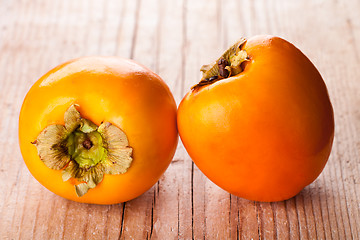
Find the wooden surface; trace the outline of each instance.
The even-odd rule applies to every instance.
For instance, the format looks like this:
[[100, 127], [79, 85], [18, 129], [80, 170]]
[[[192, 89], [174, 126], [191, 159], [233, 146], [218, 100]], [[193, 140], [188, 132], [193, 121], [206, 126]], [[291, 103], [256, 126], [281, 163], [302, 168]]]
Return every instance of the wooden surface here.
[[[360, 239], [360, 35], [360, 2], [355, 0], [347, 1], [325, 0], [225, 0], [117, 0], [53, 0], [0, 0], [0, 218], [0, 239], [231, 239]], [[264, 203], [248, 201], [229, 194], [210, 182], [192, 162], [181, 143], [169, 168], [156, 185], [137, 199], [122, 204], [107, 206], [90, 205], [71, 202], [55, 195], [40, 185], [30, 174], [22, 160], [17, 141], [17, 120], [23, 98], [32, 84], [47, 71], [66, 60], [85, 55], [115, 55], [134, 59], [158, 73], [170, 87], [178, 104], [192, 85], [200, 79], [199, 66], [216, 58], [229, 45], [242, 36], [249, 37], [256, 34], [271, 34], [281, 36], [298, 46], [313, 62], [318, 68], [326, 82], [335, 112], [336, 126], [335, 142], [329, 162], [318, 179], [295, 197], [284, 202]]]

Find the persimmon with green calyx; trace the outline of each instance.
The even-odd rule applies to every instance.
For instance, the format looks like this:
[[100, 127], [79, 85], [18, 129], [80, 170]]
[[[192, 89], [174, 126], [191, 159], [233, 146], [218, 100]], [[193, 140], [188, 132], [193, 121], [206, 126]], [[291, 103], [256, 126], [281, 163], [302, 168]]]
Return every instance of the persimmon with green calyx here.
[[225, 190], [237, 196], [252, 200], [269, 202], [285, 200], [294, 196], [318, 177], [327, 162], [331, 151], [334, 135], [334, 121], [333, 110], [325, 84], [319, 72], [306, 56], [292, 44], [281, 38], [272, 36], [256, 36], [248, 39], [242, 38], [232, 46], [213, 63], [202, 67], [203, 77], [185, 96], [178, 107], [178, 131], [185, 148], [196, 165], [210, 180]]
[[19, 140], [21, 152], [25, 162], [32, 175], [43, 185], [55, 194], [74, 201], [99, 204], [113, 204], [127, 201], [137, 197], [153, 186], [168, 167], [176, 150], [178, 136], [176, 124], [176, 104], [168, 87], [160, 77], [145, 67], [130, 60], [114, 57], [84, 57], [67, 62], [53, 69], [38, 80], [31, 88], [24, 99], [19, 118]]

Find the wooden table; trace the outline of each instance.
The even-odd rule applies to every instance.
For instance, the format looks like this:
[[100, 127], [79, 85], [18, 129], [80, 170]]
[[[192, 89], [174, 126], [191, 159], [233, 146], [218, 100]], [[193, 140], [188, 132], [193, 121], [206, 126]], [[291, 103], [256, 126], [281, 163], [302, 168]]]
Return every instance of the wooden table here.
[[[360, 22], [360, 1], [293, 0], [216, 0], [118, 0], [52, 0], [0, 0], [0, 107], [0, 239], [205, 239], [360, 239]], [[137, 199], [121, 204], [106, 206], [81, 204], [69, 201], [55, 195], [43, 187], [31, 176], [24, 163], [18, 147], [17, 121], [23, 98], [30, 87], [39, 77], [60, 63], [73, 58], [86, 55], [114, 55], [134, 59], [158, 73], [168, 84], [178, 103], [193, 84], [200, 80], [199, 66], [213, 60], [228, 46], [242, 36], [251, 36], [257, 34], [271, 34], [281, 36], [298, 46], [313, 62], [318, 68], [326, 82], [335, 111], [336, 131], [334, 146], [328, 164], [318, 179], [295, 197], [284, 202], [264, 203], [245, 200], [229, 194], [210, 182], [192, 162], [181, 143], [169, 168], [156, 185]]]

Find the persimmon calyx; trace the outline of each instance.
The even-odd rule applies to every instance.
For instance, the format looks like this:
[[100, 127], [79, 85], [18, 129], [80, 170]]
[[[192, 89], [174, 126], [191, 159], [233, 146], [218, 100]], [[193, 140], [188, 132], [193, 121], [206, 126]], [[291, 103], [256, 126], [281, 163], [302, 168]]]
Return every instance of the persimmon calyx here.
[[38, 154], [40, 158], [47, 167], [56, 170], [62, 170], [62, 180], [66, 181], [72, 178], [76, 179], [80, 184], [75, 185], [76, 194], [80, 197], [87, 193], [89, 189], [94, 188], [103, 180], [104, 174], [122, 174], [126, 172], [130, 166], [132, 161], [132, 149], [129, 145], [126, 134], [119, 128], [109, 122], [105, 122], [98, 126], [89, 120], [82, 117], [75, 107], [75, 105], [71, 105], [64, 115], [64, 125], [55, 124], [47, 126], [39, 135], [33, 143], [37, 148]]
[[203, 65], [200, 70], [203, 74], [201, 81], [190, 89], [194, 90], [198, 87], [210, 84], [222, 79], [237, 75], [238, 74], [243, 71], [241, 65], [244, 61], [248, 61], [249, 57], [247, 53], [243, 48], [243, 47], [246, 42], [246, 38], [242, 38], [234, 44], [223, 53], [220, 58], [211, 64]]

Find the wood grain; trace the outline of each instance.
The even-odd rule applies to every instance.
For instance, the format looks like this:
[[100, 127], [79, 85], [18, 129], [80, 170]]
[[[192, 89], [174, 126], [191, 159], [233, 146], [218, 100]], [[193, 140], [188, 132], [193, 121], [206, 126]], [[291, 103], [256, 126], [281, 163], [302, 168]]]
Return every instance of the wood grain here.
[[[52, 0], [0, 0], [0, 167], [0, 239], [360, 239], [360, 26], [360, 1], [242, 0], [176, 0], [172, 1], [160, 0], [104, 0]], [[180, 141], [174, 158], [168, 169], [155, 186], [138, 198], [122, 204], [103, 206], [83, 204], [68, 201], [51, 193], [39, 184], [30, 174], [22, 160], [18, 145], [17, 132], [17, 120], [23, 99], [30, 86], [43, 74], [60, 63], [75, 57], [90, 55], [114, 55], [134, 59], [152, 69], [164, 79], [173, 93], [177, 103], [200, 77], [199, 66], [215, 59], [226, 47], [242, 36], [251, 36], [258, 34], [271, 34], [281, 36], [298, 46], [317, 66], [325, 81], [335, 110], [336, 129], [334, 146], [328, 164], [318, 179], [293, 198], [283, 202], [269, 203], [254, 202], [239, 198], [224, 191], [208, 180], [192, 162]]]

